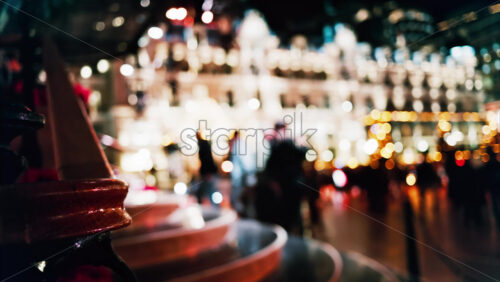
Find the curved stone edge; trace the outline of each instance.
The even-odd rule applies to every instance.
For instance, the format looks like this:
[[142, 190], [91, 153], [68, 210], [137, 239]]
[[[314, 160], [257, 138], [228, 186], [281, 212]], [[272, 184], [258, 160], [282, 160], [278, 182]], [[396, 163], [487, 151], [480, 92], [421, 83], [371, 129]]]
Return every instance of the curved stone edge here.
[[204, 251], [217, 248], [228, 241], [231, 227], [237, 218], [236, 212], [229, 210], [222, 210], [222, 215], [214, 220], [207, 221], [205, 226], [199, 229], [187, 228], [178, 228], [116, 239], [113, 240], [113, 246], [117, 254], [132, 268], [138, 269], [157, 265], [178, 259], [195, 256]]
[[195, 273], [190, 275], [177, 278], [171, 281], [181, 282], [200, 281], [258, 281], [270, 274], [280, 265], [282, 250], [287, 240], [288, 236], [286, 232], [282, 227], [274, 226], [273, 229], [276, 235], [276, 239], [270, 244], [256, 253], [249, 256], [220, 266]]

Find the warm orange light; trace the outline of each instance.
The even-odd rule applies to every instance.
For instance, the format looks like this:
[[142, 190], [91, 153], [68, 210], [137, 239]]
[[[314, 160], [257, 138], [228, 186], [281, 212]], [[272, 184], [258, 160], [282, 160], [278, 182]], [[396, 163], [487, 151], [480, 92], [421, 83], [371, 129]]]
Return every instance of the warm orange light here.
[[359, 165], [359, 163], [357, 159], [355, 158], [350, 158], [347, 163], [347, 165], [350, 169], [354, 169], [358, 167]]
[[448, 121], [444, 120], [440, 120], [438, 123], [438, 126], [441, 131], [446, 132], [450, 131], [451, 129], [451, 125]]
[[391, 112], [387, 111], [383, 111], [385, 112], [382, 112], [381, 117], [381, 121], [386, 122], [387, 122], [391, 121], [392, 117], [392, 116]]
[[450, 113], [448, 112], [443, 112], [438, 115], [440, 120], [449, 121], [451, 117]]
[[385, 164], [386, 169], [391, 170], [394, 168], [395, 164], [395, 162], [391, 159], [390, 159], [386, 161]]
[[484, 125], [482, 128], [482, 131], [484, 135], [486, 135], [490, 133], [490, 127], [488, 125]]
[[407, 191], [410, 202], [415, 206], [420, 206], [420, 201], [419, 192], [417, 188], [413, 186], [414, 187], [409, 187]]
[[481, 150], [474, 150], [472, 155], [474, 159], [479, 159], [481, 154], [480, 151]]
[[326, 168], [325, 163], [321, 161], [317, 161], [314, 163], [314, 167], [316, 171], [320, 171]]
[[410, 111], [409, 120], [411, 121], [415, 121], [419, 118], [418, 117], [417, 113], [412, 111], [411, 113]]
[[382, 131], [378, 132], [376, 135], [376, 139], [380, 140], [384, 140], [386, 137], [386, 133]]
[[434, 161], [438, 162], [442, 160], [442, 154], [439, 152], [435, 152], [434, 157]]
[[500, 153], [500, 144], [494, 144], [493, 147], [493, 152], [497, 154]]
[[412, 186], [415, 185], [416, 181], [416, 175], [413, 173], [409, 173], [406, 177], [406, 183], [408, 186]]
[[387, 134], [389, 134], [391, 131], [391, 125], [388, 123], [383, 123], [382, 126], [382, 130]]
[[382, 149], [381, 149], [380, 153], [383, 158], [388, 159], [392, 156], [392, 151], [385, 147]]
[[469, 150], [465, 150], [464, 152], [463, 150], [463, 157], [466, 161], [467, 160], [471, 158], [471, 152]]
[[385, 145], [385, 149], [386, 148], [391, 151], [394, 151], [394, 144], [395, 143], [389, 142]]
[[486, 163], [487, 162], [488, 162], [490, 158], [488, 154], [483, 154], [481, 158], [482, 162]]
[[381, 114], [377, 109], [376, 111], [375, 109], [371, 111], [370, 115], [373, 120], [379, 120], [381, 116]]

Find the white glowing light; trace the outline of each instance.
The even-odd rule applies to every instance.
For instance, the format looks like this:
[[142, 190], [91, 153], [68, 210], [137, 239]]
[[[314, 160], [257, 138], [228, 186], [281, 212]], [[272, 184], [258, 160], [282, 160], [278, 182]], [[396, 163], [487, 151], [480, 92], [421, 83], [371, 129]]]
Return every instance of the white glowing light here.
[[448, 111], [453, 113], [456, 112], [456, 104], [454, 103], [450, 103], [447, 105], [447, 109]]
[[195, 50], [198, 46], [198, 43], [196, 39], [195, 38], [191, 38], [187, 40], [187, 48], [191, 50]]
[[421, 88], [413, 88], [411, 92], [413, 97], [417, 99], [421, 98], [423, 94], [423, 92]]
[[177, 222], [181, 223], [183, 227], [191, 229], [200, 229], [205, 226], [205, 222], [200, 208], [195, 206], [190, 206], [185, 208], [181, 211], [177, 210], [169, 216], [169, 221]]
[[38, 76], [38, 79], [40, 83], [45, 83], [46, 81], [46, 72], [43, 70], [41, 70]]
[[423, 101], [417, 100], [416, 99], [413, 103], [413, 107], [416, 112], [422, 112], [424, 108], [424, 106], [422, 102]]
[[44, 270], [46, 266], [46, 261], [41, 261], [37, 263], [36, 266], [39, 270], [40, 272], [44, 272]]
[[250, 98], [252, 99], [248, 100], [248, 104], [247, 104], [249, 109], [253, 110], [257, 110], [260, 106], [260, 101], [256, 98]]
[[372, 138], [368, 140], [367, 140], [364, 145], [363, 148], [364, 152], [369, 155], [371, 155], [375, 153], [378, 147], [378, 141]]
[[177, 19], [179, 20], [183, 20], [187, 15], [187, 10], [184, 8], [182, 7], [177, 9]]
[[226, 55], [225, 51], [222, 48], [218, 48], [214, 50], [213, 57], [213, 61], [216, 65], [220, 65], [219, 66], [224, 64], [226, 59]]
[[362, 22], [366, 20], [370, 17], [370, 14], [368, 10], [364, 9], [360, 9], [355, 15], [355, 18], [357, 22]]
[[131, 76], [134, 72], [134, 68], [129, 64], [123, 64], [120, 68], [120, 73], [124, 76]]
[[340, 27], [335, 36], [335, 42], [341, 49], [346, 50], [352, 50], [356, 45], [356, 37], [353, 31], [345, 27], [341, 28]]
[[197, 103], [191, 100], [187, 100], [185, 104], [185, 108], [188, 113], [193, 113], [197, 111], [198, 109], [198, 105], [196, 104]]
[[439, 112], [440, 112], [441, 108], [438, 102], [434, 102], [431, 104], [431, 108], [432, 112], [436, 113]]
[[262, 41], [269, 36], [269, 29], [266, 22], [262, 16], [258, 12], [254, 11], [250, 11], [245, 17], [242, 22], [239, 35], [240, 39], [246, 44], [257, 44]]
[[406, 182], [408, 186], [412, 186], [415, 185], [416, 181], [416, 175], [413, 173], [409, 173], [406, 177]]
[[183, 20], [187, 15], [187, 11], [185, 8], [181, 7], [182, 8], [171, 8], [167, 10], [166, 14], [165, 14], [168, 19], [173, 20]]
[[345, 165], [345, 164], [344, 160], [338, 159], [337, 158], [334, 162], [334, 166], [339, 169], [342, 169]]
[[[129, 192], [127, 197], [125, 201], [127, 206], [128, 205], [144, 205], [151, 204], [157, 201], [158, 197], [156, 192], [152, 190], [149, 190], [137, 192], [137, 190], [134, 191], [136, 192]], [[144, 184], [144, 183], [139, 182], [137, 186], [143, 188]]]
[[327, 162], [332, 161], [333, 157], [334, 157], [333, 152], [329, 150], [326, 150], [322, 152], [321, 155], [322, 160]]
[[141, 6], [144, 7], [148, 7], [150, 4], [150, 0], [141, 0], [140, 3]]
[[347, 177], [345, 173], [341, 170], [335, 170], [332, 175], [333, 183], [334, 181], [335, 186], [340, 188], [344, 187], [347, 183]]
[[153, 166], [153, 164], [149, 150], [143, 148], [136, 153], [125, 153], [121, 156], [120, 165], [123, 170], [128, 172], [132, 172], [149, 171]]
[[114, 143], [114, 139], [111, 136], [107, 135], [103, 135], [100, 140], [102, 144], [106, 146], [110, 146]]
[[204, 0], [202, 6], [202, 8], [204, 11], [212, 9], [213, 5], [213, 0]]
[[233, 67], [237, 66], [239, 60], [239, 56], [236, 50], [230, 50], [228, 54], [226, 59], [229, 66]]
[[97, 65], [97, 69], [99, 72], [100, 73], [105, 73], [109, 70], [110, 66], [110, 65], [109, 61], [105, 59], [102, 59], [98, 61]]
[[153, 39], [158, 39], [162, 38], [164, 33], [162, 29], [158, 27], [154, 26], [148, 29], [148, 36], [152, 38]]
[[374, 125], [370, 126], [370, 131], [374, 134], [378, 134], [380, 132], [381, 128], [380, 124], [376, 123], [378, 124], [372, 124]]
[[349, 101], [344, 101], [342, 104], [342, 108], [344, 112], [351, 112], [353, 108], [353, 106], [351, 102]]
[[464, 138], [464, 134], [460, 131], [455, 129], [451, 133], [449, 132], [444, 135], [444, 139], [447, 144], [451, 146], [453, 146], [457, 145], [458, 142], [462, 142]]
[[401, 153], [403, 150], [403, 144], [400, 142], [396, 142], [394, 145], [394, 149], [397, 153]]
[[438, 89], [432, 88], [431, 90], [430, 88], [429, 95], [431, 98], [432, 99], [438, 99], [440, 95], [440, 93]]
[[411, 148], [406, 148], [403, 153], [402, 159], [403, 157], [403, 162], [407, 164], [412, 164], [414, 163], [416, 158], [415, 153]]
[[172, 8], [168, 9], [166, 13], [166, 17], [169, 19], [174, 20], [177, 18], [177, 8]]
[[234, 167], [232, 162], [228, 160], [227, 160], [223, 162], [222, 161], [221, 167], [222, 171], [226, 173], [232, 172], [232, 171]]
[[219, 192], [214, 192], [213, 194], [212, 192], [211, 198], [212, 202], [216, 204], [218, 204], [222, 203], [223, 197], [221, 193]]
[[96, 30], [98, 31], [102, 31], [104, 30], [106, 25], [105, 24], [104, 22], [100, 21], [98, 22], [96, 22], [95, 27]]
[[429, 146], [428, 142], [424, 140], [420, 140], [417, 144], [417, 147], [418, 151], [423, 152], [427, 151], [429, 147]]
[[448, 89], [446, 92], [446, 94], [445, 94], [447, 99], [452, 100], [454, 100], [455, 99], [457, 95], [456, 96], [456, 91], [452, 89]]
[[457, 143], [457, 141], [453, 135], [449, 133], [446, 133], [444, 137], [445, 142], [449, 145], [451, 146], [455, 146]]
[[212, 12], [210, 11], [204, 11], [201, 17], [202, 22], [206, 24], [210, 24], [213, 20], [214, 16]]
[[187, 185], [185, 183], [181, 182], [177, 182], [174, 186], [174, 192], [175, 194], [182, 195], [186, 194], [187, 190]]
[[116, 17], [112, 20], [112, 26], [115, 27], [119, 27], [123, 25], [125, 21], [124, 17], [120, 16]]
[[155, 186], [157, 181], [155, 176], [151, 174], [148, 174], [145, 178], [145, 183], [149, 186]]
[[311, 149], [307, 151], [305, 155], [305, 159], [310, 162], [311, 162], [315, 161], [317, 157], [317, 153], [313, 150], [311, 150]]
[[460, 131], [456, 129], [454, 129], [451, 134], [455, 136], [456, 140], [460, 142], [463, 141], [464, 137], [464, 134]]
[[138, 100], [137, 96], [134, 94], [132, 94], [128, 96], [127, 100], [129, 104], [133, 106], [137, 104]]
[[141, 36], [143, 37], [139, 38], [138, 43], [137, 43], [139, 47], [144, 47], [148, 45], [149, 43], [149, 38], [146, 36]]
[[85, 79], [87, 79], [91, 77], [92, 75], [92, 70], [90, 66], [86, 65], [84, 66], [80, 69], [80, 76]]
[[339, 145], [339, 149], [343, 151], [349, 151], [351, 147], [351, 143], [346, 139], [342, 139], [341, 141], [340, 139]]

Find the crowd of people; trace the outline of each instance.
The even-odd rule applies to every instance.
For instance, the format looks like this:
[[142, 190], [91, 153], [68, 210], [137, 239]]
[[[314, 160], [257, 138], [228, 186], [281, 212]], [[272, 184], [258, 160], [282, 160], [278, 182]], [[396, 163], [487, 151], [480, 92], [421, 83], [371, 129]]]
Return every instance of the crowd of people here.
[[455, 161], [454, 155], [456, 151], [451, 151], [447, 152], [445, 164], [445, 169], [449, 179], [448, 186], [448, 196], [457, 209], [463, 212], [465, 223], [468, 225], [472, 224], [478, 226], [483, 224], [485, 216], [485, 208], [488, 201], [490, 204], [492, 213], [499, 227], [500, 225], [500, 215], [499, 211], [500, 197], [500, 163], [492, 150], [489, 146], [486, 151], [485, 161], [474, 162], [470, 160], [466, 160], [459, 162]]
[[[292, 234], [301, 235], [304, 229], [301, 208], [303, 203], [308, 205], [309, 221], [314, 224], [319, 222], [320, 214], [317, 203], [322, 187], [334, 185], [330, 171], [317, 171], [314, 167], [314, 163], [305, 161], [306, 152], [309, 148], [297, 145], [294, 140], [286, 137], [284, 124], [277, 123], [272, 134], [265, 137], [270, 149], [264, 168], [259, 171], [248, 152], [243, 154], [239, 151], [243, 141], [236, 131], [230, 142], [230, 151], [227, 158], [232, 164], [230, 175], [231, 184], [230, 205], [243, 217], [254, 217], [262, 221], [281, 225]], [[354, 169], [343, 168], [349, 183], [344, 187], [335, 188], [346, 193], [354, 187], [361, 190], [366, 196], [369, 211], [375, 213], [385, 213], [388, 206], [388, 200], [394, 193], [394, 188], [400, 194], [405, 186], [415, 186], [420, 192], [420, 198], [427, 192], [446, 186], [450, 201], [463, 217], [465, 224], [481, 225], [489, 207], [496, 220], [496, 225], [500, 227], [500, 163], [490, 147], [487, 151], [487, 160], [466, 159], [457, 161], [455, 155], [458, 150], [450, 148], [443, 152], [443, 162], [432, 163], [425, 161], [415, 165], [402, 167], [397, 165], [389, 168], [385, 165], [386, 159], [373, 160], [370, 166], [360, 166]], [[191, 191], [200, 203], [207, 197], [213, 205], [218, 206], [210, 197], [217, 189], [218, 169], [212, 156], [210, 142], [198, 135], [200, 167], [197, 187]], [[406, 183], [405, 178], [410, 173], [416, 177], [415, 183], [410, 185]]]

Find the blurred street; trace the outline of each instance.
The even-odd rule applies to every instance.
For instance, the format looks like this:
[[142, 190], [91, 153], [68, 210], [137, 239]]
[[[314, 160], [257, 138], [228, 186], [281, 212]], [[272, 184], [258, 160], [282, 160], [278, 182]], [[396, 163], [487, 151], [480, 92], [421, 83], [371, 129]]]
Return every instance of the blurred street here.
[[[409, 198], [415, 212], [414, 221], [416, 232], [417, 246], [418, 260], [420, 268], [420, 277], [422, 281], [496, 281], [486, 276], [496, 279], [500, 278], [500, 268], [498, 232], [493, 223], [493, 218], [486, 206], [482, 211], [483, 223], [478, 226], [464, 224], [463, 215], [448, 200], [445, 189], [441, 188], [435, 191], [427, 191], [424, 197], [421, 197], [415, 187], [409, 190]], [[406, 238], [395, 230], [405, 232], [402, 197], [394, 197], [390, 200], [386, 214], [377, 214], [368, 210], [367, 205], [367, 200], [364, 194], [354, 197], [346, 193], [334, 192], [333, 201], [323, 205], [321, 211], [323, 228], [312, 227], [314, 236], [331, 244], [341, 251], [357, 252], [373, 259], [387, 266], [399, 274], [407, 275]], [[385, 226], [375, 220], [381, 221], [392, 228]]]

